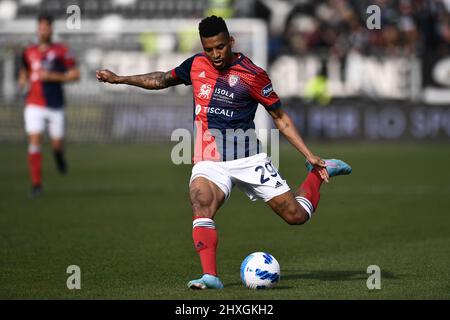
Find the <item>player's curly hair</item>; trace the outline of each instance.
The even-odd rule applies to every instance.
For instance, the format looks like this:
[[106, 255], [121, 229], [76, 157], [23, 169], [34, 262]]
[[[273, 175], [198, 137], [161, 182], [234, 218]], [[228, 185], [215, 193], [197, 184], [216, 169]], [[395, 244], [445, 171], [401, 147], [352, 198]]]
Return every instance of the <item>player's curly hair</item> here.
[[199, 24], [199, 28], [198, 26], [200, 36], [206, 38], [215, 36], [220, 33], [224, 32], [228, 38], [229, 34], [228, 29], [225, 22], [222, 17], [217, 17], [216, 15], [212, 15], [203, 19]]

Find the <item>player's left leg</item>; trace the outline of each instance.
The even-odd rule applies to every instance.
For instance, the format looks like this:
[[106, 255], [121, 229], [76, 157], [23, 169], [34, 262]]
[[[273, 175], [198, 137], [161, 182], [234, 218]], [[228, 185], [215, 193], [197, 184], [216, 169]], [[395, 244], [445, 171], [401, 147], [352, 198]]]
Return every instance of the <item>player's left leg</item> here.
[[65, 119], [64, 110], [50, 110], [49, 123], [49, 133], [52, 141], [52, 145], [53, 155], [57, 169], [61, 174], [66, 174], [68, 169], [67, 163], [65, 158], [64, 145]]
[[62, 139], [52, 139], [52, 145], [53, 155], [57, 169], [62, 174], [66, 174], [68, 169], [67, 167], [67, 163], [65, 158], [64, 149], [64, 140]]
[[272, 209], [276, 213], [284, 220], [291, 225], [299, 225], [303, 224], [309, 220], [311, 210], [307, 210], [301, 205], [292, 191], [289, 191], [277, 196], [266, 202]]
[[[316, 209], [317, 209], [320, 198], [320, 188], [323, 181], [317, 169], [307, 162], [306, 166], [309, 172], [305, 180], [296, 191], [295, 193], [290, 192], [290, 191], [275, 197], [268, 201], [267, 202], [271, 208], [289, 224], [302, 224], [309, 220]], [[352, 168], [347, 164], [341, 160], [333, 159], [328, 159], [324, 161], [328, 164], [326, 169], [330, 177], [341, 175], [346, 175], [352, 173]]]

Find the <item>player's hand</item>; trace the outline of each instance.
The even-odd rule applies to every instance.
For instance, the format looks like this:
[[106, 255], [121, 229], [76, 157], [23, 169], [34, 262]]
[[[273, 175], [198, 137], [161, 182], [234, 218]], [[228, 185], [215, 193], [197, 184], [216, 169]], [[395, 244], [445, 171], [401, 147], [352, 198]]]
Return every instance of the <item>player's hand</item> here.
[[60, 81], [61, 75], [57, 73], [48, 70], [42, 69], [39, 72], [39, 76], [41, 81], [48, 82]]
[[18, 101], [24, 101], [26, 98], [28, 92], [28, 88], [24, 86], [19, 86], [15, 91], [15, 100]]
[[65, 80], [65, 74], [61, 72], [56, 72], [43, 69], [42, 68], [39, 72], [39, 77], [41, 81], [46, 82], [64, 82]]
[[39, 77], [41, 81], [49, 81], [50, 79], [50, 75], [49, 71], [43, 69], [39, 71]]
[[327, 184], [329, 181], [329, 175], [327, 170], [326, 169], [326, 165], [325, 161], [320, 158], [320, 157], [313, 155], [307, 158], [307, 159], [317, 170], [320, 175], [320, 176]]
[[109, 70], [105, 69], [106, 70], [97, 70], [96, 73], [96, 77], [99, 82], [116, 83], [118, 83], [118, 75], [117, 75]]

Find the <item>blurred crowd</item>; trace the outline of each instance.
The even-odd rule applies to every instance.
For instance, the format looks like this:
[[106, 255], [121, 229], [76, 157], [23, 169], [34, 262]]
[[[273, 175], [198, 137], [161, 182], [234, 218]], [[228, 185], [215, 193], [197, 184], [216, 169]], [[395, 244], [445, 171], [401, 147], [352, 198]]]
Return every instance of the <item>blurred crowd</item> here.
[[[364, 54], [383, 55], [410, 55], [423, 56], [429, 53], [441, 56], [450, 55], [450, 0], [317, 0], [313, 1], [303, 0], [298, 1], [292, 0], [259, 0], [254, 3], [255, 16], [263, 18], [268, 21], [271, 33], [269, 53], [271, 59], [285, 53], [302, 55], [306, 53], [329, 54], [342, 56], [353, 50]], [[371, 22], [380, 22], [380, 29], [369, 29], [366, 22], [376, 11], [367, 12], [367, 8], [374, 4], [380, 8], [380, 17], [373, 16]]]
[[[441, 56], [450, 54], [450, 0], [0, 0], [0, 21], [19, 18], [34, 18], [37, 12], [44, 10], [58, 18], [66, 17], [66, 8], [73, 4], [80, 5], [83, 18], [98, 19], [113, 14], [129, 19], [170, 18], [190, 18], [199, 19], [206, 15], [214, 14], [229, 18], [257, 17], [267, 21], [270, 33], [269, 44], [269, 59], [271, 60], [284, 53], [300, 55], [310, 53], [342, 56], [353, 50], [366, 54], [382, 55], [410, 55], [423, 56], [430, 52]], [[368, 29], [367, 19], [380, 23], [380, 29]], [[379, 17], [373, 16], [376, 12], [367, 12], [369, 7], [374, 5], [379, 8]]]

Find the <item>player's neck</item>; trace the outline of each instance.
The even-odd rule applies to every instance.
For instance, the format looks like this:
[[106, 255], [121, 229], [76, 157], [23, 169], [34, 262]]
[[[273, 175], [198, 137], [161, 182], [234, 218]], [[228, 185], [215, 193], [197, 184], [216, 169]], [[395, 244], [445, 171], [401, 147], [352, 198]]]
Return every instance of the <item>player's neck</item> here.
[[43, 51], [49, 48], [51, 44], [51, 41], [40, 41], [39, 44], [39, 48], [42, 52]]
[[240, 58], [241, 54], [237, 52], [233, 52], [233, 58], [231, 62], [231, 64], [233, 63]]
[[232, 55], [232, 56], [230, 60], [227, 64], [226, 68], [230, 67], [231, 66], [235, 63], [235, 61], [239, 59], [241, 55], [240, 54], [240, 53], [233, 52]]

